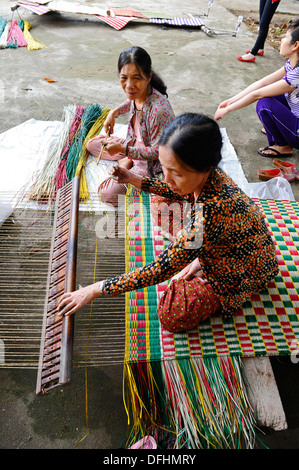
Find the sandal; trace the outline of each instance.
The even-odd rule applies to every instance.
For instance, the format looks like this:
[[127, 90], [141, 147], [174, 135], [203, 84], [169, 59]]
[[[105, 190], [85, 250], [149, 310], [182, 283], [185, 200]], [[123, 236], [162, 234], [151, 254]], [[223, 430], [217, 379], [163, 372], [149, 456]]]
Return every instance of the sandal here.
[[295, 175], [293, 174], [288, 174], [284, 173], [278, 168], [273, 168], [275, 169], [263, 170], [258, 170], [258, 175], [260, 180], [265, 181], [278, 177], [282, 177], [286, 179], [287, 181], [291, 182], [295, 180]]
[[272, 158], [273, 156], [273, 154], [264, 153], [265, 150], [269, 150], [273, 152], [278, 156], [283, 157], [291, 157], [293, 154], [282, 153], [270, 146], [265, 146], [263, 150], [258, 149], [257, 152], [261, 155], [265, 157]]
[[254, 57], [250, 59], [244, 59], [242, 56], [238, 55], [237, 58], [239, 61], [246, 62], [255, 62], [255, 57]]
[[294, 175], [295, 179], [299, 180], [299, 172], [296, 168], [294, 163], [289, 162], [281, 160], [275, 158], [273, 161], [273, 165], [278, 168], [286, 174], [290, 175]]
[[143, 438], [141, 439], [130, 447], [128, 448], [131, 449], [157, 449], [157, 445], [156, 440], [151, 436], [147, 435]]

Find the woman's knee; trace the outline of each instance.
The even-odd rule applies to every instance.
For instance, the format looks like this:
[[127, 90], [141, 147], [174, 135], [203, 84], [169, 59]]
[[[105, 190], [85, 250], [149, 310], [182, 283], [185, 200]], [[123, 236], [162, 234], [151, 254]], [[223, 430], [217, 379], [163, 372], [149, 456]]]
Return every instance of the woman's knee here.
[[163, 294], [160, 300], [157, 311], [160, 322], [164, 329], [173, 333], [189, 330], [197, 327], [199, 323], [205, 320], [216, 312], [220, 307], [220, 303], [218, 298], [209, 283], [205, 285], [199, 278], [195, 277], [191, 281], [187, 281], [182, 278], [177, 279], [173, 279]]
[[256, 111], [259, 115], [259, 112], [266, 109], [267, 111], [268, 109], [270, 110], [272, 106], [273, 98], [271, 97], [264, 97], [264, 98], [259, 99], [256, 105]]

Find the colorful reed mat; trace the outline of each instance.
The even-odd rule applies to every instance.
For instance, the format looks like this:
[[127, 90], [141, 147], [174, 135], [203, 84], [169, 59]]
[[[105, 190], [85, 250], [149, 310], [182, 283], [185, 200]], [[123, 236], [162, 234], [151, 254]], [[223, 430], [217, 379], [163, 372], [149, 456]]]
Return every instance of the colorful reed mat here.
[[[161, 447], [181, 448], [253, 448], [256, 440], [255, 414], [248, 401], [246, 377], [243, 376], [241, 357], [288, 355], [298, 348], [299, 336], [299, 203], [295, 201], [286, 201], [254, 199], [264, 215], [275, 244], [280, 271], [279, 275], [268, 285], [266, 290], [255, 295], [238, 310], [231, 319], [224, 320], [221, 315], [215, 315], [188, 332], [173, 334], [166, 331], [160, 325], [157, 314], [158, 301], [168, 282], [126, 294], [126, 340], [124, 374], [126, 386], [125, 404], [132, 426], [131, 442], [148, 433], [158, 437]], [[150, 195], [133, 192], [127, 198], [126, 270], [132, 270], [152, 261], [169, 243], [161, 235], [159, 227], [153, 226], [150, 211]]]

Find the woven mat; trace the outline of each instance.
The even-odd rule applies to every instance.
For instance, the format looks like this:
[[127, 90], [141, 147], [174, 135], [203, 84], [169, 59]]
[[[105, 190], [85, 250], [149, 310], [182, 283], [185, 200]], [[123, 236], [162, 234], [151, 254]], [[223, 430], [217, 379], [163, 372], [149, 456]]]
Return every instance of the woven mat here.
[[[254, 199], [257, 205], [261, 208], [274, 241], [279, 264], [280, 273], [267, 287], [265, 291], [255, 295], [238, 310], [231, 319], [225, 320], [219, 315], [215, 315], [201, 324], [195, 329], [182, 333], [173, 334], [166, 331], [160, 325], [156, 311], [160, 297], [167, 286], [167, 282], [126, 294], [126, 345], [125, 362], [132, 362], [191, 357], [240, 356], [244, 357], [282, 355], [289, 355], [298, 347], [299, 333], [299, 203], [295, 201], [284, 201], [264, 199]], [[131, 270], [151, 262], [169, 243], [161, 236], [160, 229], [153, 225], [150, 213], [150, 196], [144, 192], [139, 195], [131, 195], [128, 200], [128, 219], [126, 269]]]

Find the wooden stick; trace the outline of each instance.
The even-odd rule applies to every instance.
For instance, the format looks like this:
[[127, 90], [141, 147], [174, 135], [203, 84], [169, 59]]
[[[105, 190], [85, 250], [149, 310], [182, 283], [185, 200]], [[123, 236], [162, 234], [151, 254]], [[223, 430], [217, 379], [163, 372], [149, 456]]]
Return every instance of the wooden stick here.
[[108, 144], [102, 144], [102, 148], [96, 163], [98, 166], [98, 164], [102, 157], [104, 151], [107, 145]]

